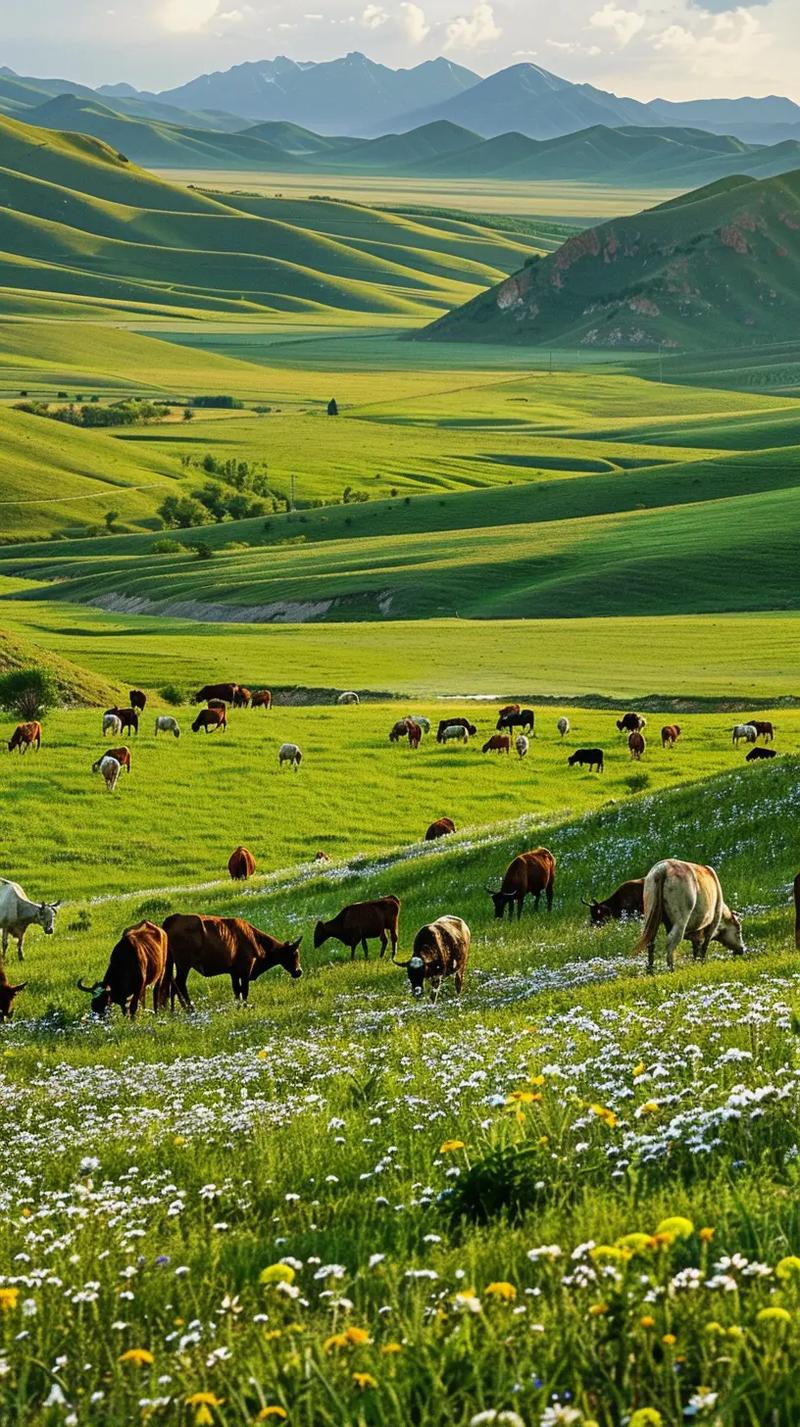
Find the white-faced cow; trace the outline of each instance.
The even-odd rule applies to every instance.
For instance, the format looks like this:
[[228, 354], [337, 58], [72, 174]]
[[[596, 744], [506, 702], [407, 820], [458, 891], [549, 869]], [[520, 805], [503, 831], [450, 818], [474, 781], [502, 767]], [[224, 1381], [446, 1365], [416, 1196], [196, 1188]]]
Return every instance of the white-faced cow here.
[[10, 937], [17, 941], [18, 960], [24, 960], [23, 943], [27, 929], [31, 926], [40, 926], [48, 936], [55, 930], [55, 915], [62, 902], [47, 903], [30, 901], [19, 884], [0, 878], [0, 930], [3, 957], [6, 953]]
[[645, 923], [642, 933], [633, 950], [638, 953], [646, 949], [648, 954], [648, 970], [652, 973], [654, 966], [655, 942], [659, 929], [663, 924], [667, 933], [666, 949], [668, 969], [673, 970], [675, 950], [684, 939], [691, 942], [694, 959], [705, 959], [710, 940], [715, 940], [739, 956], [744, 952], [740, 920], [725, 903], [718, 875], [713, 868], [675, 859], [667, 859], [655, 864], [645, 879], [643, 904]]
[[394, 957], [395, 963], [406, 969], [412, 994], [417, 998], [422, 996], [425, 983], [429, 984], [434, 1002], [437, 998], [443, 980], [452, 975], [457, 993], [461, 995], [470, 947], [471, 935], [469, 927], [460, 917], [445, 915], [422, 927], [415, 937], [412, 955], [405, 961], [399, 961]]

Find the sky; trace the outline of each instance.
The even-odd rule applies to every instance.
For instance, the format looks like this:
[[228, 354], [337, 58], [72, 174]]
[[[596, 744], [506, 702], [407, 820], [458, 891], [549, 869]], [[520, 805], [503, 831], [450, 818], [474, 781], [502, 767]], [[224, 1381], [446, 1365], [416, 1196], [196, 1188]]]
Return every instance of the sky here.
[[528, 60], [567, 78], [642, 99], [781, 94], [800, 100], [800, 0], [354, 0], [33, 0], [32, 4], [0, 0], [0, 62], [23, 74], [66, 78], [89, 85], [126, 81], [141, 89], [168, 89], [199, 74], [283, 53], [296, 60], [326, 60], [356, 50], [393, 67], [410, 66], [442, 54], [483, 74]]

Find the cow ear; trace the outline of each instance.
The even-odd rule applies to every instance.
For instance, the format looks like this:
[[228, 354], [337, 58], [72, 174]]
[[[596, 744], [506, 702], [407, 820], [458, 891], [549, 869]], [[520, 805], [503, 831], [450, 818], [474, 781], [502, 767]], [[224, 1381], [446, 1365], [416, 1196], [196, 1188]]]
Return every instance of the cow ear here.
[[290, 944], [296, 951], [300, 946], [303, 940], [303, 936], [302, 935], [294, 942]]

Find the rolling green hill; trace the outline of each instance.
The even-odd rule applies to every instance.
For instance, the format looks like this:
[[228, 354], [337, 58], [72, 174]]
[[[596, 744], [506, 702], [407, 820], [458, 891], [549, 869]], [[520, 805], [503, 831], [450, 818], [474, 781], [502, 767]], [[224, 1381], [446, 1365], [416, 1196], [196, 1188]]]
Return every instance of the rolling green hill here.
[[622, 348], [708, 348], [754, 346], [793, 338], [800, 318], [800, 171], [760, 182], [714, 185], [683, 200], [591, 229], [570, 240], [555, 254], [533, 264], [429, 327], [422, 336], [435, 340], [464, 340]]

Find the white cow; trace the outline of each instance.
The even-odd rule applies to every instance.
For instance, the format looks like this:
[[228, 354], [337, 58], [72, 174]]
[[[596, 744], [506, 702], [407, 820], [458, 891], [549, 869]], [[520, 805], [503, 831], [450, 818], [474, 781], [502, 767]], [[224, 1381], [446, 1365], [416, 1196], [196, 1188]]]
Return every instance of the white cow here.
[[750, 744], [754, 744], [757, 740], [758, 732], [755, 726], [751, 724], [738, 724], [732, 728], [732, 741], [734, 745], [738, 746], [739, 741], [743, 740]]
[[159, 732], [166, 733], [172, 733], [175, 738], [180, 738], [180, 729], [176, 719], [172, 716], [164, 715], [156, 716], [154, 733], [156, 737]]
[[440, 742], [445, 743], [451, 741], [455, 741], [468, 742], [469, 736], [467, 729], [459, 724], [449, 724], [443, 729], [440, 736]]
[[656, 863], [647, 875], [644, 886], [644, 929], [634, 949], [635, 953], [648, 949], [648, 971], [653, 972], [656, 937], [661, 926], [665, 926], [667, 933], [666, 947], [668, 969], [673, 970], [674, 951], [684, 939], [691, 942], [694, 959], [704, 959], [711, 939], [715, 940], [736, 954], [743, 954], [745, 949], [741, 934], [741, 921], [725, 903], [718, 875], [712, 867], [671, 859]]
[[339, 695], [336, 701], [338, 705], [352, 705], [359, 704], [360, 700], [358, 694], [354, 691], [345, 691]]
[[570, 730], [570, 720], [565, 716], [561, 716], [557, 722], [557, 728], [562, 739]]
[[529, 739], [524, 735], [518, 735], [515, 740], [515, 747], [519, 757], [521, 759], [528, 755], [529, 747]]
[[97, 764], [93, 765], [93, 771], [98, 771], [104, 778], [108, 793], [113, 793], [117, 783], [121, 770], [121, 764], [117, 759], [106, 754]]
[[294, 743], [287, 742], [282, 744], [279, 750], [279, 768], [288, 763], [292, 765], [295, 772], [299, 767], [303, 756], [299, 746]]
[[25, 934], [29, 926], [40, 926], [48, 936], [54, 932], [56, 912], [61, 904], [59, 900], [53, 903], [35, 902], [29, 900], [20, 885], [5, 879], [0, 879], [0, 932], [2, 936], [2, 952], [4, 957], [7, 950], [9, 937], [13, 937], [17, 942], [18, 958], [24, 960], [23, 943]]
[[105, 713], [103, 716], [102, 727], [103, 735], [113, 734], [115, 736], [121, 735], [122, 727], [121, 721], [118, 716], [112, 713]]

